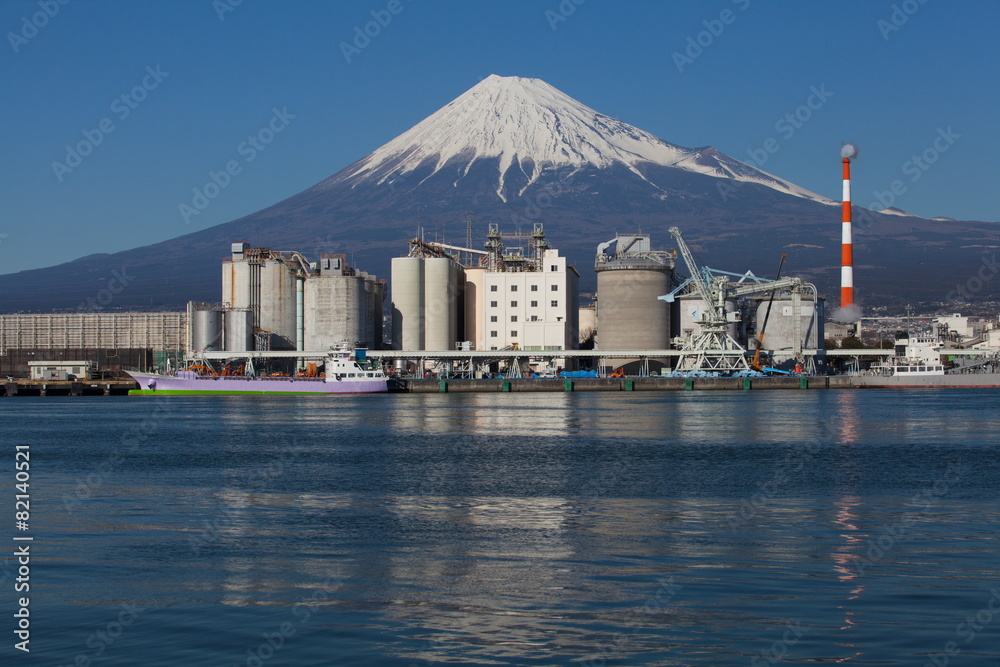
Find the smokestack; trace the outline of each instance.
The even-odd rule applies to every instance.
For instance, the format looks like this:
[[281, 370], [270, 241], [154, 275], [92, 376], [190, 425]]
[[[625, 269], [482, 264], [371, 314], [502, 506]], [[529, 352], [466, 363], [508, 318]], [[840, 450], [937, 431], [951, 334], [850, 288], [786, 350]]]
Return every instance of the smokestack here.
[[854, 302], [853, 259], [851, 198], [850, 166], [852, 158], [856, 158], [858, 151], [853, 144], [847, 143], [842, 146], [841, 152], [843, 168], [842, 236], [841, 309], [853, 306]]

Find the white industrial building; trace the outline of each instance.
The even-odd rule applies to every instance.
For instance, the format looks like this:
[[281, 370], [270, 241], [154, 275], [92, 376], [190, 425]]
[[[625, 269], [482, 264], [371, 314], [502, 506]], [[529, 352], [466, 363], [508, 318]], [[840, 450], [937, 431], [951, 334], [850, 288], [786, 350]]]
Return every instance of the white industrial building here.
[[[578, 295], [579, 273], [554, 249], [547, 246], [541, 224], [537, 224], [530, 235], [502, 235], [496, 225], [490, 225], [485, 251], [412, 239], [408, 256], [392, 259], [393, 307], [393, 348], [401, 350], [453, 350], [463, 346], [475, 350], [497, 350], [515, 347], [526, 350], [551, 350], [578, 348]], [[504, 243], [528, 241], [529, 253], [518, 247], [506, 248]]]
[[482, 272], [482, 293], [480, 297], [482, 315], [477, 327], [476, 349], [501, 349], [517, 345], [519, 349], [532, 350], [574, 349], [577, 345], [578, 317], [578, 274], [555, 249], [546, 249], [542, 254], [540, 270], [511, 272]]

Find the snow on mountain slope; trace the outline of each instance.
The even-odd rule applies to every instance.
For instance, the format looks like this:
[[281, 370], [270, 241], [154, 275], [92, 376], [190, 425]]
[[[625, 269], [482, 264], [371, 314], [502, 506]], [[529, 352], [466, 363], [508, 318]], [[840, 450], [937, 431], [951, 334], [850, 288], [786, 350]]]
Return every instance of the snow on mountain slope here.
[[593, 166], [603, 168], [620, 163], [645, 181], [642, 165], [655, 164], [719, 178], [758, 183], [792, 195], [828, 204], [832, 201], [710, 148], [691, 149], [672, 144], [644, 131], [593, 110], [539, 79], [491, 75], [420, 123], [374, 151], [352, 169], [329, 182], [372, 180], [378, 184], [432, 163], [431, 177], [446, 165], [460, 169], [456, 183], [467, 174], [475, 160], [499, 158], [496, 192], [506, 202], [505, 174], [515, 163], [529, 178], [517, 195], [537, 180], [545, 168]]

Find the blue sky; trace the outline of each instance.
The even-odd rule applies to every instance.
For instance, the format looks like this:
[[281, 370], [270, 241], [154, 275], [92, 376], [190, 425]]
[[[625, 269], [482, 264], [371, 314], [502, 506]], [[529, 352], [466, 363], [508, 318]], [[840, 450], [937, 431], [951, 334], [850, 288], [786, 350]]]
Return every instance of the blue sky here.
[[[490, 3], [405, 0], [342, 2], [241, 0], [91, 1], [0, 1], [0, 92], [0, 140], [3, 205], [0, 209], [0, 274], [55, 264], [96, 252], [114, 252], [175, 237], [252, 213], [317, 183], [409, 128], [490, 74], [539, 77], [585, 104], [685, 147], [710, 146], [833, 199], [840, 199], [839, 143], [855, 141], [862, 151], [854, 167], [855, 204], [869, 205], [898, 181], [894, 205], [921, 216], [1000, 221], [997, 203], [1000, 82], [1000, 3], [986, 0], [950, 3], [941, 0], [806, 2], [722, 0], [700, 2], [514, 1]], [[178, 206], [234, 159], [240, 169], [199, 214], [184, 221]], [[368, 22], [381, 18], [384, 25], [357, 51], [343, 52]], [[279, 129], [268, 144], [253, 147], [243, 143], [268, 125]], [[94, 144], [87, 156], [68, 156], [66, 146]], [[773, 153], [760, 152], [768, 138]]]

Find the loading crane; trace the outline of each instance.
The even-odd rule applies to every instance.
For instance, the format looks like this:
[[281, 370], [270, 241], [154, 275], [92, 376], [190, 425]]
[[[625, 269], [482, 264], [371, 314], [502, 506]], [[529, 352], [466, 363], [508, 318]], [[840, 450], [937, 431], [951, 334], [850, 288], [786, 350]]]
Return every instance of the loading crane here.
[[[696, 371], [708, 371], [728, 374], [751, 370], [745, 350], [728, 332], [730, 325], [740, 321], [740, 313], [727, 311], [726, 302], [745, 296], [778, 292], [783, 290], [798, 291], [804, 283], [800, 278], [785, 278], [772, 281], [758, 278], [751, 274], [741, 275], [713, 269], [698, 264], [677, 227], [670, 227], [669, 232], [673, 237], [688, 270], [690, 277], [670, 293], [659, 297], [661, 301], [672, 302], [684, 290], [690, 286], [699, 295], [703, 304], [696, 322], [701, 330], [694, 338], [681, 340], [682, 355], [676, 370], [683, 372]], [[740, 282], [733, 282], [730, 277], [740, 277]], [[742, 282], [750, 277], [756, 282]]]
[[[760, 362], [761, 351], [763, 344], [765, 330], [770, 316], [773, 304], [775, 293], [772, 291], [769, 297], [767, 308], [763, 322], [758, 333], [757, 344], [753, 359], [750, 365], [753, 370], [758, 371], [762, 371], [763, 367]], [[775, 280], [780, 279], [781, 271], [787, 256], [786, 254], [782, 254], [780, 260]]]

